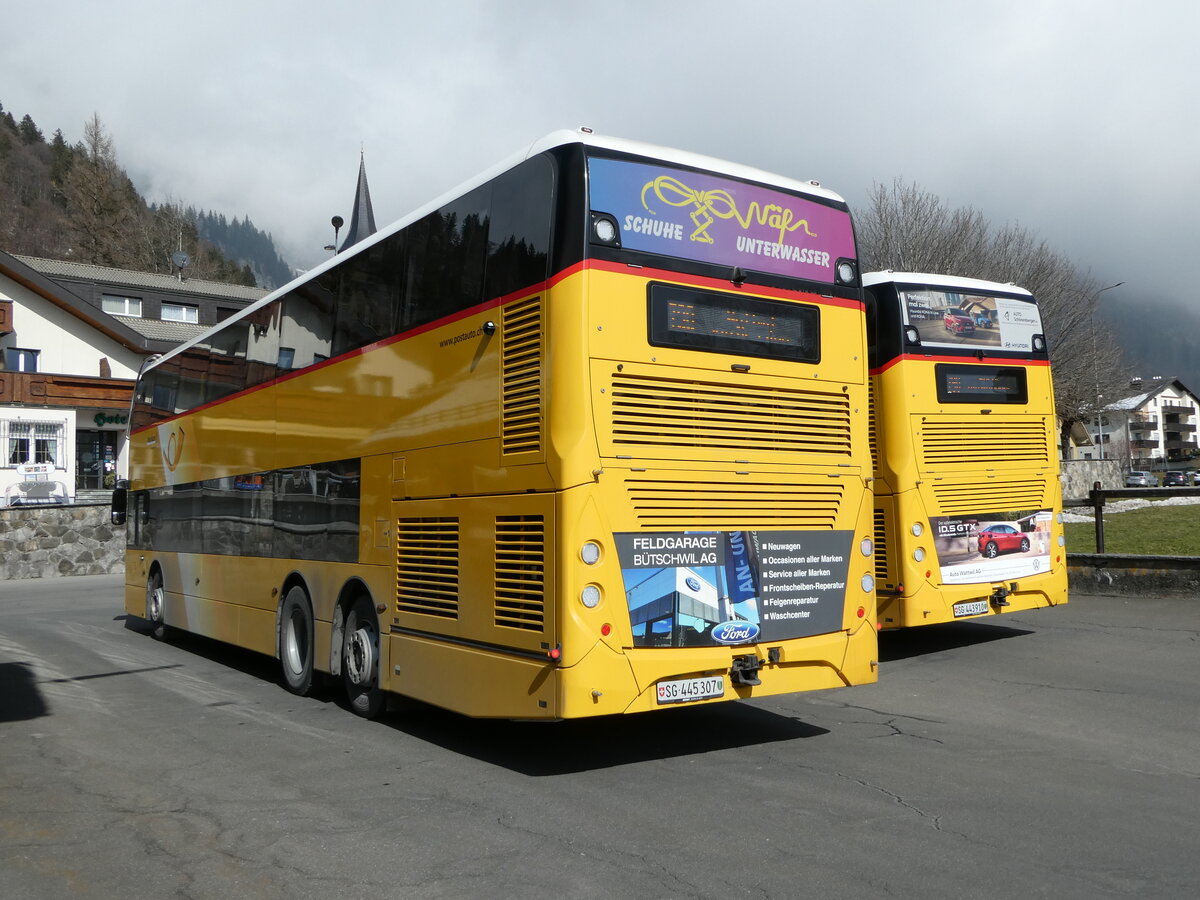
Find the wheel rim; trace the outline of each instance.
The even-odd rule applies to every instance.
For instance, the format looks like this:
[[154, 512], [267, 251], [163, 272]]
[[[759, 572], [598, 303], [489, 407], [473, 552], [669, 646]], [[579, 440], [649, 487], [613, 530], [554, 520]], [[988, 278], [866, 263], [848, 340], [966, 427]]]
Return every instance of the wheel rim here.
[[286, 625], [284, 636], [284, 660], [290, 671], [297, 675], [303, 672], [305, 659], [307, 655], [307, 638], [299, 610], [293, 612]]
[[163, 596], [163, 587], [159, 584], [153, 584], [148, 592], [148, 597], [147, 610], [150, 621], [157, 623], [162, 622], [164, 597]]
[[370, 687], [374, 680], [377, 641], [374, 630], [369, 622], [359, 621], [353, 613], [348, 623], [348, 636], [346, 642], [345, 661], [347, 676], [356, 687]]

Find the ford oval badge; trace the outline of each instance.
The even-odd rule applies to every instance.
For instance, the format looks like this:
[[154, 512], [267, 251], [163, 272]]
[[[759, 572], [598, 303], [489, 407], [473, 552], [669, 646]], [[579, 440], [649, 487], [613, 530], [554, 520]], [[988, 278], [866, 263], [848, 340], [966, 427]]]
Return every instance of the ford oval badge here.
[[712, 630], [712, 639], [721, 644], [739, 644], [752, 642], [758, 637], [760, 629], [757, 624], [747, 621], [727, 621], [715, 626]]
[[685, 580], [687, 587], [694, 591], [698, 592], [701, 588], [701, 583], [695, 576], [688, 576]]

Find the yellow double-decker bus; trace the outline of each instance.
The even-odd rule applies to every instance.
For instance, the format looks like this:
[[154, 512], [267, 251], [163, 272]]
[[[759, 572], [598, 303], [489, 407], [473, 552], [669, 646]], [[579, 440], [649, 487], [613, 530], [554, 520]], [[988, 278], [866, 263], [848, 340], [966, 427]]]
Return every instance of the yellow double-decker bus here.
[[864, 275], [871, 367], [872, 454], [874, 459], [876, 567], [880, 628], [887, 629], [937, 623], [1066, 603], [1067, 577], [1052, 378], [1045, 335], [1035, 297], [1019, 287], [974, 279], [886, 271]]
[[876, 662], [864, 311], [851, 221], [845, 202], [822, 187], [703, 157], [580, 132], [555, 133], [144, 368], [132, 406], [131, 485], [115, 511], [128, 510], [126, 610], [160, 630], [183, 629], [279, 657], [286, 687], [304, 695], [320, 676], [340, 680], [355, 711], [372, 716], [391, 692], [475, 716], [557, 719], [658, 709], [874, 681]]

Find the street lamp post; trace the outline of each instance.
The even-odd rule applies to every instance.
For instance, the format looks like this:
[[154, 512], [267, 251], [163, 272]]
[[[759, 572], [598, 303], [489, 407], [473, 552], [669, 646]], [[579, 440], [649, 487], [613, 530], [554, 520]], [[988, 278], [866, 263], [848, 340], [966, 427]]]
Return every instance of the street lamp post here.
[[1100, 389], [1100, 384], [1095, 329], [1095, 317], [1100, 295], [1105, 291], [1122, 286], [1125, 282], [1119, 282], [1100, 289], [1095, 293], [1092, 305], [1090, 319], [1090, 325], [1093, 361], [1093, 373], [1096, 390], [1096, 405], [1097, 437], [1099, 449], [1099, 456], [1100, 460], [1105, 460], [1103, 422], [1101, 406], [1102, 396]]

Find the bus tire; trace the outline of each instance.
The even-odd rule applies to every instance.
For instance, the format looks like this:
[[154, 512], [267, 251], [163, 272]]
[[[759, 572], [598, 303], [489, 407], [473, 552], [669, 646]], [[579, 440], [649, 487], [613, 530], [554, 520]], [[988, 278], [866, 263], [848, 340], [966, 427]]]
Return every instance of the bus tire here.
[[384, 705], [384, 693], [379, 684], [379, 630], [372, 605], [366, 596], [360, 596], [354, 601], [346, 618], [342, 651], [342, 678], [350, 708], [358, 715], [370, 719], [378, 715]]
[[313, 643], [314, 629], [311, 605], [304, 589], [297, 585], [288, 591], [281, 607], [278, 644], [278, 650], [284, 685], [289, 692], [301, 696], [309, 695], [313, 685], [313, 666], [314, 652]]
[[166, 642], [170, 637], [170, 627], [165, 624], [165, 589], [161, 572], [156, 568], [152, 572], [147, 582], [145, 618], [148, 624], [148, 632], [154, 639]]

